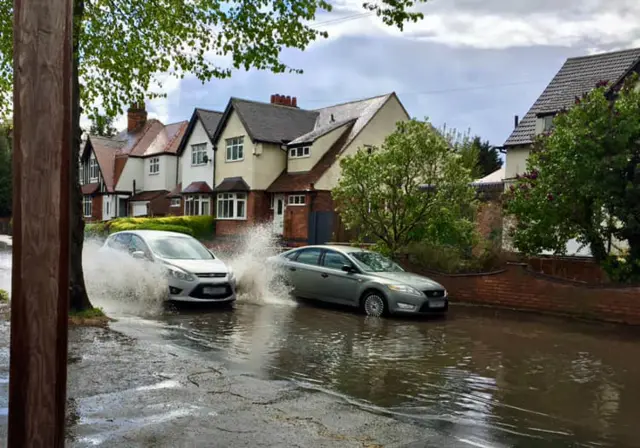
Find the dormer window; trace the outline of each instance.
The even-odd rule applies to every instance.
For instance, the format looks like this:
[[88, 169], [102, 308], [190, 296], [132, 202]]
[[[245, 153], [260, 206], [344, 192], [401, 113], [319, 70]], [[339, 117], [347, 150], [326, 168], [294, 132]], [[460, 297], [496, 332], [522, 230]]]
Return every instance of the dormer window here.
[[309, 157], [310, 155], [310, 149], [309, 145], [304, 147], [292, 148], [289, 151], [289, 157], [292, 158], [298, 158]]

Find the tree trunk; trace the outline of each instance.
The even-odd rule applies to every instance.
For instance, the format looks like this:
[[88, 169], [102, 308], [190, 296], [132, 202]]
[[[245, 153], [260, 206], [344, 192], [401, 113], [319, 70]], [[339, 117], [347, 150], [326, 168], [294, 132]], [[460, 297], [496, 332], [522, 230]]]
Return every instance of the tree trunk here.
[[71, 255], [70, 278], [70, 310], [77, 312], [93, 308], [87, 294], [84, 278], [82, 260], [84, 237], [84, 223], [82, 209], [82, 195], [79, 180], [79, 168], [78, 163], [81, 149], [80, 106], [79, 61], [79, 46], [81, 22], [84, 11], [84, 0], [75, 0], [73, 11], [73, 53], [72, 120], [73, 138], [70, 175], [71, 181], [70, 219], [71, 231], [71, 244], [70, 251]]

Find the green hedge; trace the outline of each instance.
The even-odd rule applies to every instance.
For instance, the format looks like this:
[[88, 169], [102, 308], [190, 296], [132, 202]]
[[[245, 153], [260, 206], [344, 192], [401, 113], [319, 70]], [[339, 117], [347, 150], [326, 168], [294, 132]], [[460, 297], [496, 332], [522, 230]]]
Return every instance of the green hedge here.
[[7, 302], [9, 301], [9, 296], [8, 292], [2, 289], [0, 289], [0, 303]]
[[170, 216], [172, 217], [148, 218], [119, 218], [109, 221], [98, 223], [93, 223], [85, 225], [85, 232], [87, 236], [105, 237], [109, 234], [121, 231], [130, 230], [156, 230], [169, 231], [187, 234], [202, 239], [212, 239], [215, 229], [213, 216]]

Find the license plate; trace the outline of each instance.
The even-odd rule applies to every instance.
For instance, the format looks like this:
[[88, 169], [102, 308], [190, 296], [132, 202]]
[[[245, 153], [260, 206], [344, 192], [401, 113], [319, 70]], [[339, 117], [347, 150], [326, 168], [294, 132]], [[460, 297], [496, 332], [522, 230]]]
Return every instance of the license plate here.
[[429, 303], [429, 307], [432, 308], [444, 308], [445, 306], [445, 301], [430, 301]]
[[209, 295], [217, 295], [222, 294], [226, 292], [226, 288], [224, 287], [204, 287], [203, 289], [203, 293]]

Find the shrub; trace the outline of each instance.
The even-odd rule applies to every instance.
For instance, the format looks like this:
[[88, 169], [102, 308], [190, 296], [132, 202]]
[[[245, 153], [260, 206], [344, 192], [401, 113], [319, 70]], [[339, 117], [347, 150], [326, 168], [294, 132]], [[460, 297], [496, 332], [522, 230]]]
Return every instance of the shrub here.
[[116, 232], [130, 230], [155, 230], [176, 232], [190, 235], [200, 239], [210, 239], [214, 233], [214, 218], [211, 216], [169, 216], [171, 217], [147, 218], [136, 218], [132, 217], [122, 218], [117, 218], [108, 222], [87, 224], [85, 227], [85, 232], [87, 236], [92, 236], [103, 237]]
[[489, 272], [501, 268], [504, 264], [504, 260], [500, 251], [489, 246], [481, 252], [474, 255], [459, 247], [443, 245], [421, 242], [410, 245], [407, 250], [407, 256], [410, 262], [420, 267], [435, 271], [449, 274]]
[[8, 292], [2, 289], [0, 289], [0, 303], [5, 303], [9, 301], [9, 296]]

